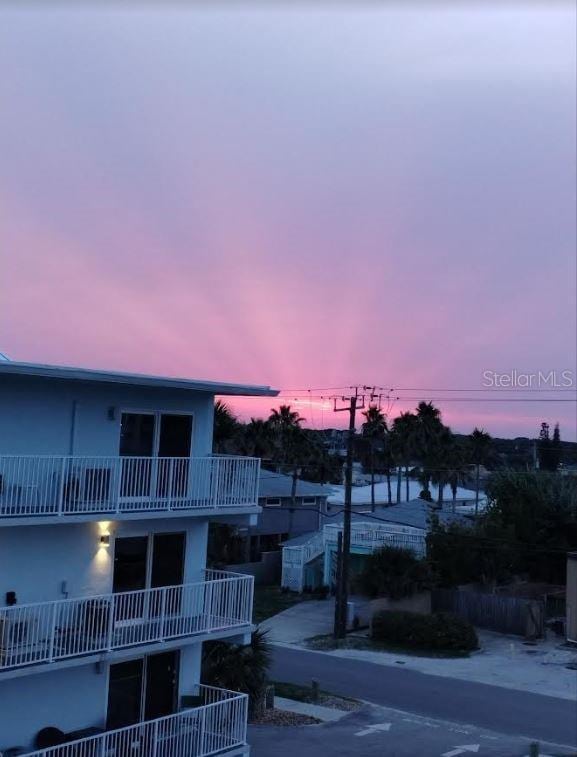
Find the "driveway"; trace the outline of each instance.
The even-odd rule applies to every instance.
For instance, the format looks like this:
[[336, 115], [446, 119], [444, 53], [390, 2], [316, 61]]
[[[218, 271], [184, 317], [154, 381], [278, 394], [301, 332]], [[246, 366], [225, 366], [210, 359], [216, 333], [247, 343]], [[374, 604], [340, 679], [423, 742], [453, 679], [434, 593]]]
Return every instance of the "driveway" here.
[[334, 599], [310, 600], [301, 602], [262, 622], [260, 628], [268, 631], [268, 638], [271, 642], [287, 644], [297, 644], [310, 637], [332, 633], [334, 616]]

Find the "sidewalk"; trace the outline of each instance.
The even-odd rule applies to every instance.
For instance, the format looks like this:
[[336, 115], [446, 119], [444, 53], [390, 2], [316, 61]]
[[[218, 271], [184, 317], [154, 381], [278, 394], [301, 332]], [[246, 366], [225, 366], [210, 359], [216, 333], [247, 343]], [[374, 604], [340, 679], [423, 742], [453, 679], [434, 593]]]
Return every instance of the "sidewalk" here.
[[570, 663], [577, 664], [577, 651], [561, 648], [560, 640], [544, 640], [529, 646], [523, 643], [522, 638], [478, 630], [481, 649], [467, 658], [428, 658], [396, 653], [361, 650], [335, 650], [326, 653], [338, 657], [359, 659], [386, 666], [398, 665], [427, 674], [460, 679], [525, 691], [564, 699], [577, 700], [577, 670], [565, 667]]

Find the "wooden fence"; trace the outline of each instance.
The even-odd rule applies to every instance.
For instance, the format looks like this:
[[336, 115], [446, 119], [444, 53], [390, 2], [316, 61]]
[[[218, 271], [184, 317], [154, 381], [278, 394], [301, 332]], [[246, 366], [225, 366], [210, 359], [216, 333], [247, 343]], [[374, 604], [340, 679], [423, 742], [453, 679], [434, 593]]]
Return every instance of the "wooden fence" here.
[[467, 591], [437, 589], [432, 592], [432, 608], [434, 612], [449, 612], [464, 618], [478, 627], [500, 632], [525, 636], [532, 636], [541, 637], [544, 632], [544, 605], [543, 601], [524, 599], [499, 595]]

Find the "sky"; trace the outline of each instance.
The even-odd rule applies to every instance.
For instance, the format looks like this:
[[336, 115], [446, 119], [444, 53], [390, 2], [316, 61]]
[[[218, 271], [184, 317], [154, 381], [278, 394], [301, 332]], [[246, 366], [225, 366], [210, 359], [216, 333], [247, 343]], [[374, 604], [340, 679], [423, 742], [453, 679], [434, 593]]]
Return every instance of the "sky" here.
[[[433, 389], [482, 389], [484, 371], [532, 373], [569, 370], [576, 389], [576, 27], [572, 2], [436, 3], [252, 2], [30, 2], [4, 2], [0, 14], [0, 349], [13, 359], [265, 384], [282, 389], [294, 405], [294, 389], [316, 389], [297, 406], [313, 427], [344, 423], [317, 390], [360, 383], [394, 389], [389, 396], [436, 400], [453, 395]], [[500, 397], [532, 397], [540, 402], [438, 402], [452, 428], [468, 433], [476, 424], [499, 436], [536, 435], [541, 420], [560, 422], [564, 439], [576, 437], [576, 403], [541, 402], [547, 392], [529, 395], [514, 391]], [[243, 416], [268, 414], [272, 401], [239, 400], [233, 407]], [[385, 407], [393, 415], [415, 402], [396, 398]]]

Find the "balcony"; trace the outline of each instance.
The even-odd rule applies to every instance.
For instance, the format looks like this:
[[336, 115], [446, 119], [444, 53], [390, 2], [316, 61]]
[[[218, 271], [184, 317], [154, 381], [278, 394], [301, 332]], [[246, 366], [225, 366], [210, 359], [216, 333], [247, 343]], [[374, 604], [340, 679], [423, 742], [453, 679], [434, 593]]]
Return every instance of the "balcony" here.
[[204, 510], [233, 511], [257, 505], [260, 461], [256, 458], [230, 457], [179, 458], [135, 457], [4, 456], [0, 456], [0, 523], [58, 521], [69, 519], [89, 519], [104, 516], [114, 517], [153, 513], [187, 513]]
[[236, 755], [246, 749], [246, 735], [248, 704], [247, 695], [200, 685], [200, 706], [158, 719], [103, 733], [27, 754], [25, 757], [98, 757], [105, 755], [120, 757], [205, 757], [212, 755], [225, 754], [233, 750]]
[[0, 608], [0, 672], [28, 666], [48, 665], [62, 660], [114, 652], [119, 650], [249, 626], [252, 618], [253, 576], [206, 570], [206, 580], [202, 582], [137, 591]]

